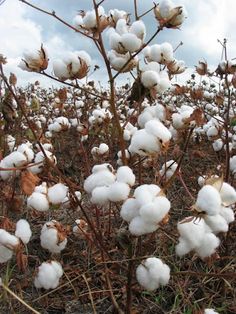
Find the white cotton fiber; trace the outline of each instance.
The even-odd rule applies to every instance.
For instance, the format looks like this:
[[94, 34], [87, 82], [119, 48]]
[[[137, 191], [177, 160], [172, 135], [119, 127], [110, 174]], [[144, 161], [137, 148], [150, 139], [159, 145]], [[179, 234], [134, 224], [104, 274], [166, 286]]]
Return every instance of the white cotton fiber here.
[[206, 212], [209, 215], [215, 215], [219, 213], [221, 206], [221, 198], [219, 192], [213, 186], [209, 185], [206, 185], [202, 187], [198, 193], [197, 200], [195, 205], [196, 205], [198, 211]]
[[46, 249], [52, 253], [59, 253], [65, 248], [67, 243], [67, 239], [64, 235], [64, 239], [60, 241], [59, 238], [59, 234], [61, 226], [62, 227], [59, 223], [54, 220], [51, 221], [47, 222], [43, 225], [43, 226], [41, 230], [40, 240], [41, 246], [45, 249]]
[[139, 207], [135, 198], [128, 198], [123, 204], [121, 208], [120, 214], [123, 220], [129, 222], [134, 218], [137, 216], [139, 216]]
[[36, 276], [34, 280], [34, 284], [36, 288], [43, 288], [47, 290], [50, 289], [55, 289], [59, 284], [59, 280], [62, 276], [63, 272], [61, 265], [61, 264], [55, 261], [51, 261], [49, 262], [44, 262], [39, 266], [37, 275]]
[[21, 220], [17, 221], [16, 226], [15, 236], [21, 239], [21, 241], [25, 244], [27, 244], [29, 242], [32, 235], [32, 232], [29, 223], [24, 219], [19, 219]]
[[49, 202], [46, 195], [41, 193], [35, 192], [34, 192], [28, 197], [27, 202], [27, 207], [30, 208], [40, 211], [45, 211], [49, 210]]
[[130, 188], [128, 184], [121, 182], [115, 181], [117, 182], [115, 182], [109, 186], [109, 190], [108, 195], [109, 200], [113, 202], [117, 202], [126, 200], [128, 197], [130, 192]]
[[133, 186], [135, 183], [135, 176], [131, 168], [127, 166], [123, 166], [118, 168], [116, 176], [116, 180], [119, 182], [122, 182], [128, 184], [129, 186]]
[[54, 204], [58, 204], [62, 203], [66, 196], [68, 192], [68, 187], [61, 183], [58, 183], [48, 189], [48, 198], [50, 203]]

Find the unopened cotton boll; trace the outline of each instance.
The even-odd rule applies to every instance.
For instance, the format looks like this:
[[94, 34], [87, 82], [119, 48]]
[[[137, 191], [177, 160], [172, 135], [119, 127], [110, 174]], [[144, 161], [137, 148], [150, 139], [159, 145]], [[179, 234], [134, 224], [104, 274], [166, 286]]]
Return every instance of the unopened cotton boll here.
[[139, 207], [137, 203], [136, 199], [132, 198], [128, 198], [123, 204], [121, 208], [120, 214], [123, 220], [129, 222], [134, 218], [138, 216], [139, 216]]
[[41, 230], [40, 240], [42, 248], [46, 249], [52, 253], [59, 253], [64, 249], [65, 249], [67, 243], [67, 239], [65, 231], [61, 224], [54, 220], [47, 222], [43, 225], [43, 226]]
[[146, 290], [153, 291], [157, 289], [161, 285], [167, 285], [169, 281], [170, 277], [170, 268], [159, 259], [154, 257], [146, 259], [142, 264], [141, 264], [137, 267], [136, 272], [136, 277], [140, 285], [146, 289]]
[[16, 226], [15, 236], [21, 239], [21, 241], [25, 244], [27, 244], [29, 242], [32, 235], [32, 232], [29, 223], [24, 219], [19, 219], [21, 220], [17, 221]]
[[115, 181], [117, 182], [112, 183], [109, 187], [108, 196], [109, 200], [113, 202], [117, 202], [126, 200], [128, 197], [130, 192], [130, 188], [128, 184], [121, 182]]
[[207, 213], [209, 215], [215, 215], [219, 213], [221, 206], [221, 197], [219, 192], [213, 186], [209, 185], [204, 185], [198, 193], [196, 204], [195, 203], [196, 208], [198, 211]]
[[34, 192], [28, 197], [27, 202], [27, 207], [30, 208], [40, 211], [45, 211], [49, 210], [49, 202], [46, 195], [41, 193], [35, 192]]
[[61, 264], [55, 261], [51, 261], [49, 262], [44, 262], [39, 266], [37, 275], [36, 276], [34, 280], [34, 284], [36, 288], [43, 288], [47, 290], [50, 289], [55, 289], [59, 284], [59, 280], [62, 276], [63, 274], [63, 270]]
[[58, 183], [48, 189], [48, 196], [49, 202], [51, 202], [53, 204], [58, 204], [62, 203], [66, 196], [68, 192], [68, 187], [61, 183]]
[[116, 179], [118, 182], [122, 182], [128, 184], [129, 186], [133, 186], [135, 183], [135, 176], [131, 168], [127, 166], [121, 166], [123, 167], [119, 167], [116, 174]]

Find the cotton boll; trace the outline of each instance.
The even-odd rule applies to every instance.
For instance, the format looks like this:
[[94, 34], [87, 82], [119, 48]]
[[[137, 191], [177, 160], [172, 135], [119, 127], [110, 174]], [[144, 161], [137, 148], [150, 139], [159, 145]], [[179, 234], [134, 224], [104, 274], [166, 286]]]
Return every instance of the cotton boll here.
[[151, 233], [157, 230], [158, 229], [158, 225], [153, 224], [149, 223], [147, 223], [139, 216], [135, 216], [131, 221], [129, 225], [129, 230], [132, 235], [139, 236], [146, 234]]
[[121, 182], [117, 182], [112, 183], [109, 187], [108, 197], [110, 201], [115, 202], [123, 201], [127, 199], [129, 195], [130, 191], [130, 188], [128, 184]]
[[[40, 265], [38, 269], [38, 272], [35, 278], [34, 283], [35, 287], [38, 288], [43, 288], [47, 290], [50, 289], [55, 289], [59, 284], [59, 280], [63, 273], [63, 271], [60, 263], [51, 261], [52, 262], [45, 262]], [[58, 264], [57, 266], [55, 265]]]
[[109, 150], [109, 148], [107, 144], [103, 143], [101, 143], [98, 148], [99, 154], [102, 155], [108, 152]]
[[78, 15], [75, 16], [72, 23], [73, 23], [74, 26], [78, 29], [80, 29], [83, 25], [83, 18], [82, 16], [78, 14]]
[[205, 309], [204, 312], [204, 314], [220, 314], [217, 312], [213, 309]]
[[206, 213], [209, 215], [215, 215], [219, 213], [221, 206], [221, 198], [219, 193], [213, 186], [209, 185], [206, 185], [202, 187], [198, 194], [196, 203], [195, 205], [198, 211], [201, 211]]
[[133, 198], [128, 198], [123, 204], [121, 208], [120, 214], [123, 220], [129, 222], [134, 218], [138, 216], [139, 216], [139, 207], [136, 200]]
[[128, 33], [128, 27], [127, 23], [125, 19], [120, 19], [117, 21], [116, 28], [116, 32], [120, 35], [124, 35], [122, 34]]
[[219, 151], [223, 148], [223, 143], [222, 139], [218, 139], [216, 140], [215, 140], [212, 144], [214, 151], [218, 152]]
[[112, 173], [114, 170], [112, 166], [108, 163], [106, 163], [102, 164], [93, 166], [92, 171], [93, 174], [95, 174], [101, 171], [107, 171]]
[[144, 23], [142, 22], [144, 21], [139, 20], [134, 22], [133, 22], [129, 30], [129, 32], [134, 34], [140, 39], [143, 41], [145, 39], [146, 33], [146, 28]]
[[195, 249], [197, 254], [203, 259], [207, 257], [209, 257], [214, 253], [215, 253], [216, 248], [219, 246], [220, 242], [219, 238], [218, 238], [212, 233], [206, 233], [204, 237], [204, 241], [202, 241], [201, 245]]
[[21, 239], [24, 244], [27, 244], [29, 242], [32, 235], [32, 232], [29, 223], [24, 219], [19, 219], [21, 220], [17, 221], [16, 226], [15, 236]]
[[135, 183], [135, 176], [131, 168], [127, 166], [123, 166], [118, 168], [116, 176], [116, 180], [119, 182], [122, 182], [128, 184], [129, 186], [133, 186]]
[[168, 142], [171, 138], [171, 134], [167, 128], [161, 122], [157, 120], [149, 120], [145, 125], [145, 130], [149, 133], [155, 136], [159, 139], [164, 143]]
[[92, 191], [91, 198], [91, 202], [95, 204], [102, 205], [106, 204], [109, 200], [109, 187], [105, 186], [101, 186], [94, 188]]
[[47, 194], [48, 189], [47, 184], [46, 182], [42, 182], [42, 184], [38, 186], [35, 187], [34, 192], [45, 194]]
[[9, 249], [1, 244], [0, 245], [0, 263], [4, 263], [11, 259], [13, 255], [13, 251]]
[[147, 88], [152, 88], [159, 84], [160, 80], [159, 74], [157, 72], [150, 70], [142, 73], [141, 77], [141, 81], [143, 85]]
[[218, 234], [216, 233], [223, 232], [227, 232], [228, 230], [228, 224], [226, 220], [224, 219], [222, 215], [218, 214], [213, 216], [205, 215], [204, 218], [205, 223], [209, 226], [213, 233]]
[[138, 50], [141, 46], [142, 45], [142, 41], [135, 35], [131, 33], [126, 33], [121, 36], [121, 41], [122, 45], [125, 49], [126, 51], [130, 52], [134, 52]]
[[205, 220], [195, 221], [193, 216], [193, 220], [189, 222], [179, 223], [178, 222], [177, 228], [181, 238], [183, 238], [188, 244], [188, 246], [192, 248], [192, 249], [199, 246], [202, 242], [205, 236], [206, 232], [206, 225], [204, 221]]
[[167, 19], [170, 15], [170, 13], [174, 6], [172, 1], [170, 0], [164, 0], [160, 2], [159, 7], [160, 13], [162, 17]]
[[131, 154], [137, 154], [141, 156], [145, 156], [159, 152], [161, 148], [159, 142], [155, 136], [149, 133], [144, 129], [136, 131], [131, 139], [131, 141], [130, 145], [128, 149]]
[[177, 255], [181, 257], [190, 252], [193, 248], [192, 244], [190, 243], [182, 237], [179, 237], [179, 242], [176, 246], [175, 248], [176, 252]]
[[17, 151], [13, 151], [10, 155], [7, 156], [3, 159], [5, 164], [10, 168], [11, 167], [20, 167], [26, 164], [27, 163], [27, 159], [25, 155], [22, 153]]
[[52, 253], [60, 253], [66, 247], [67, 241], [66, 235], [64, 230], [61, 224], [54, 220], [47, 222], [43, 225], [43, 226], [41, 230], [40, 240], [41, 246], [45, 249], [46, 249]]
[[166, 42], [162, 44], [161, 45], [161, 63], [164, 63], [165, 64], [172, 61], [174, 59], [173, 52], [173, 48], [171, 44]]
[[0, 244], [3, 244], [1, 245], [8, 247], [6, 248], [12, 249], [18, 246], [19, 244], [19, 239], [15, 236], [10, 234], [10, 233], [3, 229], [0, 229]]
[[76, 51], [74, 52], [77, 57], [78, 58], [82, 59], [86, 64], [88, 67], [91, 65], [91, 59], [90, 55], [85, 51], [84, 50], [80, 51]]
[[58, 183], [48, 189], [48, 196], [49, 202], [51, 202], [53, 204], [58, 204], [62, 203], [66, 196], [68, 192], [68, 187], [61, 183]]
[[138, 117], [138, 125], [142, 128], [144, 128], [146, 121], [147, 123], [150, 119], [151, 120], [155, 119], [156, 115], [155, 108], [156, 107], [153, 106], [145, 108], [142, 112]]
[[54, 75], [58, 78], [63, 81], [68, 79], [70, 78], [70, 74], [68, 70], [67, 66], [61, 59], [57, 59], [53, 61], [53, 69]]
[[152, 184], [149, 185], [145, 184], [146, 185], [142, 185], [136, 188], [134, 192], [134, 196], [137, 202], [139, 207], [140, 207], [148, 203], [153, 201], [154, 199], [158, 194], [161, 190], [159, 187], [159, 186]]
[[143, 205], [140, 209], [140, 215], [143, 220], [148, 223], [158, 224], [158, 223], [162, 221], [162, 220], [167, 214], [170, 208], [170, 204], [169, 200], [165, 197], [161, 196], [157, 197], [156, 197], [153, 202]]
[[150, 60], [158, 62], [158, 63], [161, 62], [161, 46], [157, 44], [153, 45], [150, 48], [149, 54], [149, 58]]
[[87, 178], [86, 179], [84, 182], [84, 190], [88, 193], [92, 193], [93, 189], [94, 189], [99, 186], [108, 186], [115, 182], [115, 175], [108, 170], [104, 170], [102, 171], [97, 172], [99, 173], [94, 173]]
[[221, 207], [220, 211], [220, 215], [225, 219], [228, 224], [234, 221], [235, 219], [234, 215], [234, 211], [230, 208], [226, 207]]
[[169, 179], [175, 172], [178, 166], [178, 165], [174, 160], [170, 160], [164, 164], [159, 172], [161, 176], [164, 176], [165, 174], [166, 179]]
[[225, 206], [233, 205], [236, 201], [236, 191], [232, 186], [225, 182], [222, 185], [220, 192], [220, 195], [222, 200], [222, 204]]
[[[1, 179], [5, 181], [6, 180], [7, 180], [12, 176], [14, 172], [12, 171], [7, 171], [3, 170], [1, 171], [0, 169], [0, 175]], [[6, 169], [10, 167], [6, 164], [5, 165], [4, 159], [0, 161], [0, 168], [4, 168]]]
[[18, 146], [17, 151], [25, 155], [27, 159], [27, 162], [32, 162], [32, 161], [34, 158], [34, 153], [32, 149], [30, 148], [29, 148], [27, 144], [20, 144], [22, 145]]
[[34, 192], [28, 197], [27, 202], [27, 207], [30, 208], [40, 211], [45, 211], [49, 210], [49, 202], [45, 194], [40, 193], [36, 192]]

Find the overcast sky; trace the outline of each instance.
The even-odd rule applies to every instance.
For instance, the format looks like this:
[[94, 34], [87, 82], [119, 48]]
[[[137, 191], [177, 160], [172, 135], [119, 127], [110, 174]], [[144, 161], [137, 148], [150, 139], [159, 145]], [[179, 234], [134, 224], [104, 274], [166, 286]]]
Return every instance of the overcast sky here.
[[[8, 65], [5, 67], [7, 72], [14, 72], [18, 77], [19, 85], [38, 80], [44, 85], [51, 85], [52, 83], [36, 73], [28, 73], [21, 70], [17, 66], [25, 50], [38, 49], [42, 42], [47, 47], [50, 60], [64, 55], [66, 51], [85, 50], [91, 55], [94, 64], [103, 65], [94, 45], [89, 39], [83, 38], [72, 30], [67, 28], [52, 17], [48, 16], [36, 11], [18, 0], [6, 0], [0, 7], [0, 53], [4, 54], [8, 59]], [[184, 59], [189, 68], [193, 68], [199, 61], [203, 59], [207, 60], [209, 65], [214, 69], [220, 60], [221, 56], [221, 48], [216, 39], [228, 38], [228, 55], [232, 58], [236, 57], [236, 21], [235, 17], [236, 7], [236, 0], [172, 0], [177, 5], [184, 4], [188, 13], [188, 18], [179, 30], [165, 29], [151, 44], [169, 41], [175, 48], [181, 41], [185, 44], [179, 48], [175, 55], [177, 59]], [[55, 10], [57, 14], [68, 22], [72, 23], [73, 18], [79, 10], [87, 10], [92, 8], [92, 0], [28, 0], [32, 3], [50, 11]], [[123, 9], [133, 14], [133, 0], [106, 0], [103, 4], [106, 11], [113, 8]], [[147, 30], [147, 39], [152, 35], [157, 26], [157, 24], [152, 11], [144, 19]], [[137, 0], [139, 14], [143, 13], [153, 5], [153, 0]], [[104, 67], [101, 67], [94, 78], [101, 81], [106, 80], [106, 75]], [[189, 70], [185, 76], [189, 75]], [[49, 68], [50, 75], [52, 70]]]

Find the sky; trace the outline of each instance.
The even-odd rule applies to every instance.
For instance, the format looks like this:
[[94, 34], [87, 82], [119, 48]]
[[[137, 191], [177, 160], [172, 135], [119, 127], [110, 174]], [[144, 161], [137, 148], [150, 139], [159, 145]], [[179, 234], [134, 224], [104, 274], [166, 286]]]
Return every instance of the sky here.
[[[38, 50], [42, 42], [47, 49], [49, 54], [50, 62], [54, 59], [62, 57], [69, 51], [84, 50], [88, 52], [92, 58], [93, 65], [97, 64], [101, 68], [90, 78], [104, 83], [108, 80], [103, 62], [99, 56], [95, 46], [91, 40], [83, 37], [65, 26], [52, 17], [37, 11], [18, 0], [5, 0], [0, 6], [0, 53], [7, 57], [8, 62], [5, 68], [6, 74], [12, 72], [16, 74], [18, 78], [18, 85], [24, 85], [39, 80], [43, 86], [50, 86], [55, 83], [36, 73], [28, 73], [17, 67], [25, 51], [29, 50]], [[236, 24], [235, 20], [236, 4], [236, 0], [173, 0], [174, 5], [185, 5], [189, 16], [181, 27], [181, 30], [173, 29], [165, 29], [153, 40], [152, 44], [160, 44], [164, 42], [170, 42], [174, 48], [182, 41], [183, 45], [175, 52], [175, 57], [180, 60], [184, 60], [189, 69], [186, 72], [181, 79], [187, 79], [194, 70], [194, 65], [197, 65], [199, 60], [206, 60], [211, 68], [215, 69], [221, 58], [222, 49], [217, 40], [227, 38], [228, 58], [236, 58]], [[71, 24], [74, 17], [79, 10], [87, 10], [92, 9], [92, 0], [29, 0], [29, 2], [49, 11], [55, 10], [56, 14]], [[109, 9], [122, 9], [132, 14], [130, 20], [134, 20], [134, 0], [104, 0], [103, 5], [107, 13]], [[154, 33], [157, 27], [157, 24], [152, 11], [143, 19], [147, 29], [147, 34], [146, 41]], [[138, 8], [138, 13], [141, 14], [153, 6], [153, 0], [137, 0]], [[107, 51], [109, 50], [106, 33], [104, 35]], [[121, 75], [120, 82], [123, 83], [128, 78]], [[47, 72], [52, 75], [52, 68], [50, 65]]]

